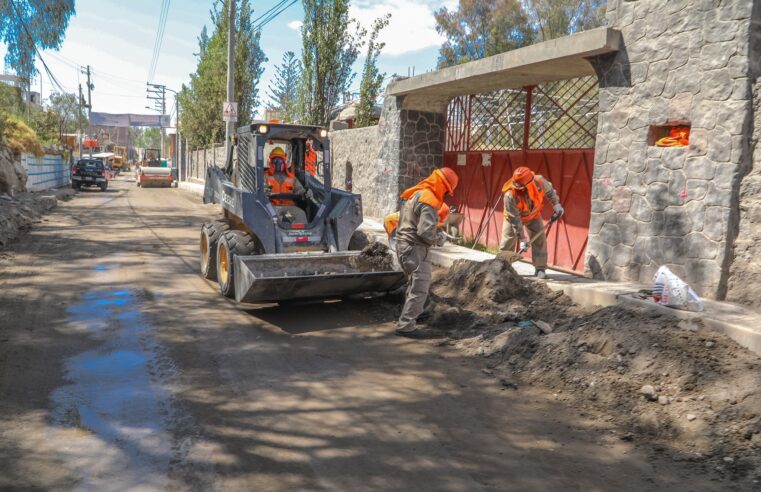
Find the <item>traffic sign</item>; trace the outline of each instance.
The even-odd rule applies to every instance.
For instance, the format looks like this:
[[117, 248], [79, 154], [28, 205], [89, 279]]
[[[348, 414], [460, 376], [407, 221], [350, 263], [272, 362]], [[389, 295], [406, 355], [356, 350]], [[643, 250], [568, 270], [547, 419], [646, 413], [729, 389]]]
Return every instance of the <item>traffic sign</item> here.
[[227, 101], [223, 103], [223, 120], [230, 122], [237, 122], [238, 116], [238, 109], [237, 102]]

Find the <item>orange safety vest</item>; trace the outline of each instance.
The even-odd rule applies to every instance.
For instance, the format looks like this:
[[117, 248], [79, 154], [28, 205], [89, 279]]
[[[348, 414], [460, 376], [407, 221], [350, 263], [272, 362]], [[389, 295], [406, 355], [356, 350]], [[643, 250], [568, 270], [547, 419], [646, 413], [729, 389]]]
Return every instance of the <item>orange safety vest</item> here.
[[[541, 216], [545, 194], [545, 189], [536, 177], [526, 186], [525, 191], [518, 191], [514, 186], [512, 178], [506, 182], [502, 189], [503, 194], [510, 192], [517, 198], [517, 205], [522, 223], [527, 223]], [[507, 209], [505, 209], [504, 216], [506, 220], [509, 220]]]
[[313, 149], [311, 150], [307, 149], [305, 153], [305, 171], [309, 174], [313, 176], [317, 175], [317, 158], [318, 158], [317, 154]]
[[[271, 189], [271, 194], [286, 193], [293, 193], [295, 188], [295, 175], [287, 170], [284, 179], [281, 181], [278, 180], [273, 171], [268, 170], [265, 177], [267, 184]], [[280, 206], [294, 206], [295, 204], [294, 200], [286, 199], [272, 198], [270, 200], [273, 205]]]

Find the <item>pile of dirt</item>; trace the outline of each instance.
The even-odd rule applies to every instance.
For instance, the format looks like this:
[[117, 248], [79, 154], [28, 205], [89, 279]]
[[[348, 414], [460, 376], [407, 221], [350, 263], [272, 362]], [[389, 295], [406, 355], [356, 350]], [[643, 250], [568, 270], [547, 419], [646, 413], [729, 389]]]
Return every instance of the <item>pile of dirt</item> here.
[[35, 224], [40, 222], [42, 215], [56, 207], [59, 199], [69, 200], [74, 194], [73, 190], [66, 189], [42, 193], [23, 193], [12, 196], [5, 194], [0, 195], [0, 247], [4, 247]]
[[761, 480], [761, 358], [722, 334], [707, 329], [699, 318], [686, 322], [647, 308], [610, 307], [588, 311], [574, 305], [567, 297], [551, 291], [541, 282], [520, 278], [505, 261], [495, 260], [483, 263], [458, 262], [448, 271], [438, 272], [434, 287], [432, 326], [446, 331], [450, 338], [446, 343], [469, 355], [485, 358], [485, 372], [505, 387], [518, 389], [525, 384], [546, 389], [558, 399], [615, 425], [620, 431], [620, 438], [676, 459], [700, 462], [732, 478]]
[[358, 263], [357, 267], [365, 270], [385, 271], [393, 269], [393, 257], [390, 249], [386, 244], [379, 242], [373, 242], [363, 248], [360, 254], [357, 258]]
[[498, 257], [493, 260], [482, 262], [463, 260], [456, 261], [450, 269], [437, 271], [431, 287], [431, 309], [433, 316], [431, 324], [439, 328], [449, 330], [465, 330], [494, 324], [532, 319], [542, 319], [551, 321], [582, 311], [561, 291], [552, 291], [543, 283], [527, 281], [517, 274], [508, 261]]

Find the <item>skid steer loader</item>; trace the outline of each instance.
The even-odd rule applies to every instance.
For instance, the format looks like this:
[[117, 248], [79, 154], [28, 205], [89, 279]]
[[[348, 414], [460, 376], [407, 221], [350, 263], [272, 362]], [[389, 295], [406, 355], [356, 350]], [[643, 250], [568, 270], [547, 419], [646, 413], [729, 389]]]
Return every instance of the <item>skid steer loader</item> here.
[[[332, 187], [330, 149], [326, 130], [319, 127], [266, 123], [257, 123], [237, 129], [234, 149], [224, 169], [212, 166], [207, 169], [203, 203], [221, 203], [225, 219], [203, 225], [200, 242], [201, 272], [206, 279], [217, 281], [222, 294], [239, 302], [251, 303], [337, 297], [353, 294], [390, 291], [402, 286], [405, 280], [396, 258], [391, 258], [391, 267], [378, 268], [376, 263], [364, 261], [360, 251], [368, 242], [357, 228], [363, 221], [361, 196]], [[285, 150], [290, 170], [303, 188], [300, 193], [275, 193], [267, 186], [268, 156], [275, 147]], [[314, 149], [319, 162], [313, 164]], [[305, 167], [305, 155], [311, 156]], [[307, 155], [307, 141], [312, 144]]]

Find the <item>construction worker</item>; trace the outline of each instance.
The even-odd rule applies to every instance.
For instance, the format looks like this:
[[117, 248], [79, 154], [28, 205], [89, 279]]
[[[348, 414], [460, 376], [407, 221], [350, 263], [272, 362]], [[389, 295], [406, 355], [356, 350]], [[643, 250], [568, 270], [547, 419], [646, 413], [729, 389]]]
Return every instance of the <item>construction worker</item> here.
[[[398, 211], [385, 216], [384, 221], [384, 228], [387, 233], [390, 248], [396, 251], [396, 232], [398, 227], [400, 212]], [[437, 213], [439, 220], [437, 226], [440, 230], [445, 227], [446, 221], [451, 212], [450, 206], [443, 202]]]
[[439, 217], [438, 213], [444, 202], [445, 195], [453, 193], [459, 181], [457, 174], [450, 168], [435, 169], [430, 176], [415, 186], [404, 191], [401, 195], [402, 202], [396, 234], [396, 248], [399, 262], [407, 277], [406, 299], [396, 329], [396, 335], [412, 338], [430, 338], [434, 334], [428, 330], [421, 330], [416, 327], [416, 320], [423, 311], [428, 296], [432, 275], [432, 269], [429, 257], [429, 248], [435, 245], [442, 246], [446, 241], [446, 235], [438, 229]]
[[313, 149], [313, 145], [312, 140], [306, 140], [305, 161], [305, 171], [312, 176], [316, 176], [317, 172], [317, 163], [318, 157], [317, 152]]
[[[526, 251], [530, 245], [532, 252], [532, 262], [535, 268], [535, 276], [542, 279], [546, 277], [547, 259], [547, 252], [545, 226], [541, 217], [544, 200], [548, 199], [552, 204], [557, 218], [563, 215], [564, 211], [557, 194], [549, 180], [540, 175], [536, 175], [526, 167], [519, 167], [514, 172], [512, 178], [505, 183], [502, 189], [504, 204], [504, 219], [500, 247], [502, 251], [515, 251], [516, 241], [519, 241], [520, 251]], [[524, 226], [528, 233], [528, 239], [524, 234]], [[533, 238], [533, 244], [529, 244]]]
[[[269, 166], [265, 171], [265, 181], [271, 195], [272, 194], [286, 193], [291, 194], [304, 194], [304, 189], [292, 170], [288, 167], [286, 152], [280, 147], [276, 147], [270, 152], [269, 159]], [[278, 198], [271, 198], [270, 200], [273, 205], [280, 206], [296, 206], [296, 204], [292, 199]]]

